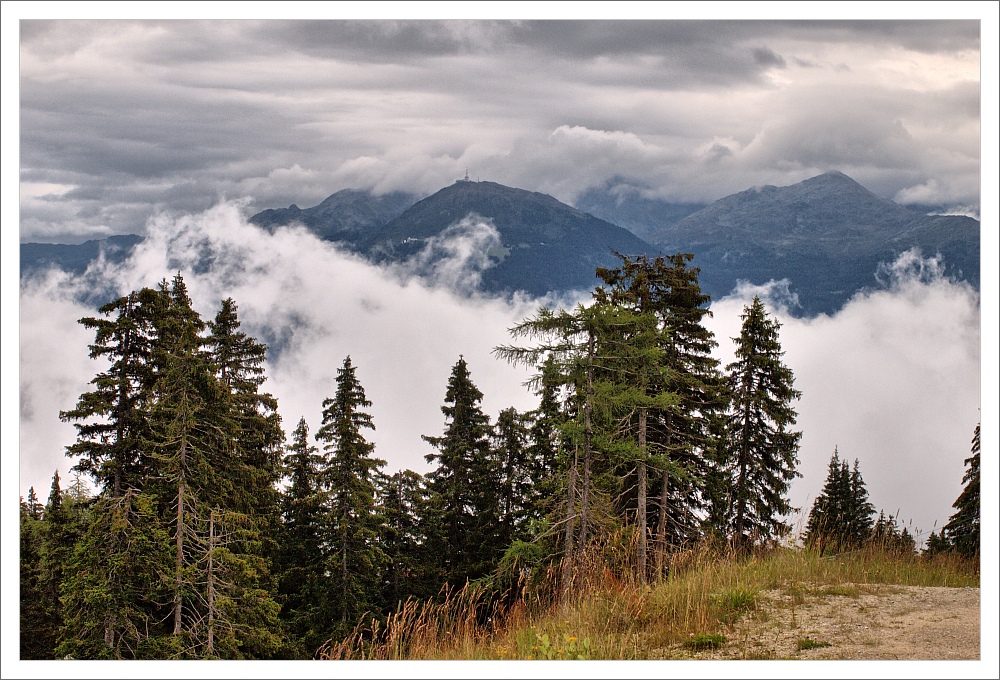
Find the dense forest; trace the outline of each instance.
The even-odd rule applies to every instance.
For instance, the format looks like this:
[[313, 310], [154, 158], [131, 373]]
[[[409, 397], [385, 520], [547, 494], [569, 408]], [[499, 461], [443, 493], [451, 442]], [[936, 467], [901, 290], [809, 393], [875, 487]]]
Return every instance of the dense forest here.
[[[783, 363], [778, 324], [757, 298], [744, 309], [734, 362], [724, 367], [712, 356], [717, 342], [702, 322], [710, 312], [689, 254], [655, 258], [618, 256], [619, 266], [596, 270], [601, 281], [588, 304], [570, 310], [543, 308], [511, 329], [512, 343], [495, 349], [497, 359], [531, 366], [538, 408], [524, 413], [509, 407], [491, 420], [464, 357], [457, 357], [443, 395], [441, 432], [428, 434], [430, 472], [388, 471], [368, 438], [376, 425], [350, 355], [344, 358], [318, 424], [301, 419], [286, 436], [274, 396], [264, 392], [266, 347], [242, 331], [236, 302], [228, 298], [207, 323], [194, 308], [181, 275], [111, 301], [81, 323], [95, 333], [89, 354], [108, 363], [62, 419], [75, 425], [78, 438], [65, 452], [76, 461], [71, 483], [56, 474], [44, 505], [33, 490], [20, 502], [21, 659], [304, 659], [354, 634], [363, 617], [383, 620], [410, 600], [438, 600], [474, 583], [487, 617], [545, 580], [553, 597], [583, 586], [576, 568], [596, 553], [612, 568], [644, 583], [669, 577], [672, 553], [701, 541], [745, 552], [790, 540], [788, 489], [798, 465], [794, 373]], [[915, 539], [869, 502], [857, 460], [851, 467], [835, 449], [826, 482], [811, 511], [804, 540], [825, 550], [843, 550], [874, 541], [912, 552]], [[977, 427], [955, 516], [927, 541], [927, 551], [979, 555], [979, 431]]]

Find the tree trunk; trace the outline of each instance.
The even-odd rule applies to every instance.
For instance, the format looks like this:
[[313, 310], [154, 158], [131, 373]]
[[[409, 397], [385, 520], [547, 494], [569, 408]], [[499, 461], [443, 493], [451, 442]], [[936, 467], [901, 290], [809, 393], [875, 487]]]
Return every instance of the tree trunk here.
[[572, 581], [574, 557], [574, 535], [576, 511], [576, 492], [577, 470], [576, 456], [574, 453], [574, 461], [569, 473], [568, 494], [566, 510], [563, 568], [563, 583], [564, 591], [567, 591]]
[[639, 410], [639, 441], [640, 459], [638, 463], [638, 497], [637, 522], [639, 534], [638, 539], [638, 569], [641, 583], [645, 585], [647, 578], [647, 543], [646, 539], [647, 529], [646, 505], [647, 501], [647, 471], [646, 467], [647, 411], [644, 407]]
[[[656, 570], [661, 579], [664, 575], [664, 571], [666, 563], [667, 541], [667, 514], [669, 487], [669, 476], [666, 468], [664, 469], [661, 484], [659, 503], [659, 511], [656, 542], [657, 546], [656, 553]], [[672, 414], [668, 413], [666, 417], [666, 433], [665, 450], [669, 459], [672, 437]]]
[[586, 549], [588, 538], [589, 508], [589, 500], [591, 481], [592, 399], [593, 401], [593, 365], [595, 349], [593, 330], [588, 333], [588, 359], [586, 375], [586, 396], [584, 408], [585, 423], [584, 460], [584, 473], [582, 498], [581, 503], [581, 528], [579, 549], [581, 553]]
[[[177, 526], [176, 531], [175, 586], [174, 599], [174, 635], [180, 635], [182, 624], [182, 599], [181, 595], [183, 584], [183, 572], [184, 560], [183, 556], [184, 514], [184, 476], [182, 470], [178, 486]], [[182, 461], [183, 459], [183, 445], [182, 447]]]
[[210, 511], [207, 577], [208, 622], [207, 641], [207, 650], [209, 656], [214, 656], [214, 639], [215, 605], [214, 562], [213, 563], [215, 542], [214, 519], [214, 510]]

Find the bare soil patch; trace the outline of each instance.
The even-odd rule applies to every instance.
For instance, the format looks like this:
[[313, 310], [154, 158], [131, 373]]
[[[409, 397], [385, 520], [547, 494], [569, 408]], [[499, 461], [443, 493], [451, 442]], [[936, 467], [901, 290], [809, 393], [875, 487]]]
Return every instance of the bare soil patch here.
[[807, 584], [796, 584], [782, 589], [760, 592], [757, 607], [723, 632], [727, 641], [718, 649], [694, 652], [681, 648], [673, 650], [674, 658], [734, 659], [978, 660], [980, 656], [980, 592], [978, 588], [962, 588], [865, 585], [811, 586]]

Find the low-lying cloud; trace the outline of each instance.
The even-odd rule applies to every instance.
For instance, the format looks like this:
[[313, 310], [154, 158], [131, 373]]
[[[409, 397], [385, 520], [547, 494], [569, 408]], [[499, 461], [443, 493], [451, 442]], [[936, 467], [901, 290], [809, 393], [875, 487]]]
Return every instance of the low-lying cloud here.
[[[320, 426], [322, 400], [334, 394], [337, 367], [350, 355], [373, 406], [375, 452], [393, 468], [429, 469], [423, 456], [432, 451], [419, 435], [440, 435], [445, 421], [440, 411], [452, 366], [462, 354], [484, 396], [484, 410], [494, 418], [502, 408], [531, 409], [537, 401], [523, 385], [529, 372], [494, 359], [491, 348], [510, 341], [507, 330], [546, 302], [527, 298], [500, 299], [462, 294], [492, 261], [487, 255], [499, 242], [491, 225], [474, 217], [457, 224], [448, 235], [423, 245], [423, 279], [404, 266], [376, 266], [298, 228], [281, 228], [271, 234], [246, 223], [239, 205], [230, 203], [178, 219], [162, 217], [149, 223], [149, 235], [124, 265], [112, 268], [100, 263], [82, 278], [55, 272], [22, 286], [20, 298], [20, 493], [32, 485], [42, 497], [55, 468], [65, 477], [72, 463], [62, 452], [75, 436], [72, 426], [58, 421], [58, 411], [71, 407], [103, 364], [86, 356], [93, 336], [76, 321], [97, 312], [78, 300], [102, 281], [120, 293], [152, 285], [181, 271], [202, 317], [213, 318], [223, 297], [235, 298], [245, 330], [271, 345], [265, 389], [277, 396], [286, 432], [304, 415], [313, 434]], [[782, 324], [781, 340], [803, 398], [798, 403], [802, 478], [792, 485], [792, 500], [805, 514], [821, 487], [835, 445], [846, 460], [858, 458], [874, 504], [909, 521], [925, 532], [947, 520], [958, 492], [973, 430], [979, 420], [980, 330], [978, 294], [968, 286], [942, 278], [930, 263], [911, 257], [886, 270], [885, 289], [855, 296], [838, 314], [802, 320], [791, 316], [780, 284], [737, 292], [713, 303], [709, 327], [715, 332], [722, 362], [729, 363], [744, 304], [755, 294], [775, 302], [769, 306]]]

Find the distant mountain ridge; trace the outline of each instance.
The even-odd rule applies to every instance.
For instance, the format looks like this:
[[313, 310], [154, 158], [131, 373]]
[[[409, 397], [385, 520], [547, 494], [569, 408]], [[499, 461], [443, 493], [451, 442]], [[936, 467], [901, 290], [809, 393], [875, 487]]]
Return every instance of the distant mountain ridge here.
[[599, 282], [594, 272], [598, 266], [613, 266], [617, 261], [612, 252], [654, 254], [656, 249], [627, 230], [571, 207], [546, 194], [508, 187], [493, 182], [461, 180], [416, 203], [380, 230], [372, 231], [355, 242], [356, 247], [376, 259], [405, 260], [422, 248], [427, 239], [440, 235], [450, 226], [471, 215], [488, 220], [499, 234], [504, 253], [494, 264], [483, 272], [482, 287], [489, 292], [508, 292], [520, 291], [539, 296], [549, 292], [591, 288]]
[[293, 204], [289, 208], [265, 210], [252, 216], [249, 222], [272, 230], [276, 227], [300, 222], [322, 239], [332, 241], [357, 238], [368, 230], [381, 228], [400, 215], [418, 200], [420, 196], [403, 192], [395, 192], [379, 195], [359, 190], [345, 189], [331, 195], [314, 208], [301, 209]]
[[841, 172], [828, 172], [788, 187], [762, 186], [727, 196], [650, 236], [651, 242], [668, 252], [693, 252], [702, 271], [702, 284], [713, 298], [730, 292], [737, 279], [759, 284], [788, 277], [805, 313], [834, 312], [858, 290], [876, 285], [875, 275], [880, 263], [890, 263], [907, 250], [917, 247], [925, 257], [942, 255], [948, 274], [979, 287], [980, 222], [966, 216], [923, 215], [875, 195]]
[[[548, 195], [489, 182], [459, 181], [423, 198], [401, 192], [381, 195], [350, 189], [338, 191], [313, 208], [268, 209], [251, 216], [250, 222], [269, 230], [299, 222], [322, 239], [335, 242], [375, 262], [401, 262], [413, 257], [449, 228], [472, 214], [495, 227], [501, 243], [489, 253], [491, 265], [482, 272], [481, 289], [495, 294], [521, 290], [533, 295], [589, 288], [597, 283], [595, 267], [614, 265], [613, 250], [627, 255], [692, 252], [704, 291], [716, 299], [731, 293], [740, 279], [756, 284], [787, 278], [799, 299], [799, 314], [833, 313], [859, 290], [875, 287], [878, 267], [914, 247], [927, 256], [942, 255], [947, 274], [979, 287], [980, 222], [967, 216], [928, 215], [877, 196], [841, 172], [829, 172], [786, 187], [762, 186], [727, 196], [707, 206], [666, 203], [642, 197], [638, 192], [596, 188], [582, 195], [575, 209]], [[74, 246], [21, 243], [21, 277], [50, 265], [80, 273], [101, 252], [114, 262], [124, 259], [141, 237], [130, 234]], [[633, 226], [645, 239], [618, 225], [615, 219]], [[601, 213], [601, 218], [579, 208], [588, 206]]]

